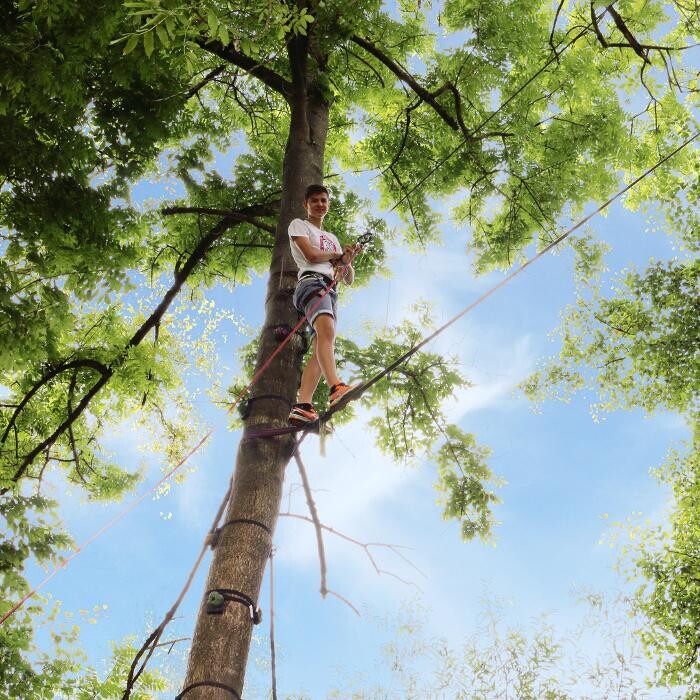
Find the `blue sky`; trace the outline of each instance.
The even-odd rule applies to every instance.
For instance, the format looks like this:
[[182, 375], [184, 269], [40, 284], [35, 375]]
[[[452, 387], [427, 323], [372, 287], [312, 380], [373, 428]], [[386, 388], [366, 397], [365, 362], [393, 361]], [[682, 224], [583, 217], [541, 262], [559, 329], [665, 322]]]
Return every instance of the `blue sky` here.
[[[575, 396], [570, 403], [546, 403], [538, 413], [515, 388], [546, 357], [557, 352], [556, 338], [549, 338], [565, 305], [574, 301], [573, 253], [566, 245], [535, 264], [438, 338], [428, 349], [457, 355], [462, 373], [472, 382], [447, 408], [448, 417], [494, 451], [489, 465], [508, 484], [500, 491], [495, 546], [461, 542], [457, 523], [444, 521], [436, 501], [434, 465], [420, 458], [415, 465], [394, 464], [372, 444], [362, 419], [338, 429], [321, 457], [316, 438], [305, 440], [303, 452], [322, 522], [360, 541], [399, 544], [416, 569], [387, 549], [372, 549], [379, 565], [409, 582], [376, 574], [362, 549], [327, 534], [329, 585], [363, 612], [360, 618], [336, 599], [320, 597], [314, 533], [309, 524], [281, 517], [275, 537], [276, 637], [280, 696], [303, 692], [316, 700], [358, 675], [391, 688], [391, 679], [381, 660], [383, 646], [396, 638], [393, 628], [407, 609], [426, 609], [425, 635], [457, 644], [478, 632], [485, 600], [500, 600], [504, 624], [526, 626], [544, 614], [562, 635], [582, 624], [581, 593], [593, 589], [611, 598], [631, 587], [613, 568], [620, 553], [605, 538], [610, 522], [623, 521], [634, 513], [661, 520], [669, 496], [648, 474], [661, 463], [669, 448], [687, 437], [688, 429], [676, 415], [645, 416], [640, 412], [617, 412], [596, 423], [589, 412], [591, 397]], [[149, 498], [78, 557], [43, 590], [63, 605], [66, 623], [82, 619], [82, 644], [98, 668], [109, 655], [110, 642], [135, 634], [140, 643], [172, 605], [195, 559], [233, 468], [239, 433], [228, 430], [226, 414], [201, 395], [197, 404], [203, 428], [215, 431], [204, 449], [189, 461], [186, 480], [158, 499]], [[412, 302], [431, 301], [438, 326], [502, 278], [498, 273], [475, 279], [465, 248], [469, 232], [444, 225], [444, 245], [413, 255], [396, 245], [389, 250], [390, 276], [362, 289], [341, 291], [341, 335], [366, 339], [365, 322], [396, 325], [409, 316]], [[594, 237], [613, 246], [607, 259], [611, 272], [675, 254], [667, 237], [646, 232], [646, 220], [616, 204], [587, 227]], [[163, 457], [148, 452], [148, 439], [125, 424], [106, 441], [116, 460], [128, 469], [145, 468], [139, 494], [162, 476]], [[54, 484], [67, 527], [81, 543], [124, 506], [90, 504]], [[231, 310], [246, 326], [260, 326], [266, 279], [257, 277], [250, 286], [211, 292], [218, 309]], [[254, 633], [245, 700], [269, 697], [267, 620]], [[218, 371], [224, 386], [234, 381], [237, 349], [250, 338], [226, 321], [217, 337]], [[207, 558], [165, 639], [190, 636], [204, 587]], [[186, 658], [186, 644], [179, 644], [171, 656], [159, 655], [156, 663], [165, 663], [178, 690]], [[286, 470], [292, 512], [307, 514], [294, 463]], [[377, 203], [366, 176], [349, 177], [348, 185]], [[163, 184], [137, 186], [135, 199], [166, 196]], [[594, 657], [607, 643], [593, 637], [580, 642]], [[230, 171], [232, 153], [219, 155], [215, 164], [225, 176]], [[269, 611], [267, 579], [259, 600], [266, 618]], [[45, 574], [33, 566], [27, 575], [34, 584]], [[197, 389], [206, 389], [206, 380], [201, 375], [192, 380]]]
[[[276, 635], [280, 694], [305, 691], [312, 698], [323, 698], [345, 678], [365, 671], [373, 681], [382, 681], [381, 648], [393, 635], [381, 618], [397, 619], [407, 605], [429, 608], [426, 634], [458, 643], [476, 630], [485, 597], [505, 600], [505, 623], [526, 625], [544, 613], [562, 631], [580, 623], [582, 613], [576, 592], [591, 589], [612, 595], [629, 587], [613, 569], [618, 553], [601, 541], [610, 521], [620, 521], [637, 512], [658, 520], [666, 505], [667, 495], [647, 474], [688, 431], [672, 414], [649, 418], [638, 412], [616, 413], [594, 423], [584, 396], [567, 403], [549, 403], [537, 414], [515, 388], [558, 344], [547, 336], [555, 328], [561, 308], [574, 299], [571, 250], [564, 248], [559, 254], [547, 256], [446, 332], [429, 348], [457, 355], [463, 372], [473, 383], [448, 406], [448, 417], [492, 449], [491, 467], [508, 482], [501, 492], [495, 546], [460, 541], [457, 523], [442, 521], [433, 486], [435, 470], [432, 464], [395, 465], [368, 441], [362, 419], [337, 430], [322, 458], [315, 438], [305, 441], [303, 452], [323, 522], [358, 540], [401, 544], [421, 574], [389, 551], [373, 550], [380, 565], [416, 585], [406, 585], [389, 576], [377, 576], [362, 549], [327, 535], [329, 586], [351, 600], [363, 613], [361, 619], [335, 598], [320, 599], [314, 532], [309, 524], [281, 518], [276, 533]], [[109, 641], [135, 633], [141, 641], [176, 598], [228, 482], [240, 434], [227, 430], [225, 413], [205, 401], [199, 404], [204, 425], [214, 429], [213, 438], [191, 462], [196, 470], [158, 501], [150, 498], [71, 563], [45, 590], [72, 612], [103, 606], [95, 624], [83, 622], [82, 642], [95, 663], [109, 655]], [[413, 301], [432, 301], [436, 324], [444, 321], [501, 278], [499, 274], [474, 279], [465, 251], [466, 234], [445, 227], [445, 245], [415, 256], [397, 247], [390, 252], [391, 279], [375, 281], [368, 288], [342, 292], [341, 334], [362, 338], [364, 321], [396, 324], [408, 315]], [[606, 218], [596, 217], [589, 230], [614, 247], [608, 259], [611, 270], [671, 254], [669, 241], [660, 234], [645, 234], [646, 221], [615, 204]], [[119, 507], [87, 504], [74, 495], [61, 494], [63, 514], [78, 543], [110, 518]], [[232, 310], [253, 328], [260, 322], [265, 280], [257, 277], [251, 286], [211, 294], [217, 305]], [[256, 631], [245, 698], [266, 698], [268, 684], [266, 622]], [[205, 562], [166, 639], [191, 635], [207, 566]], [[108, 441], [118, 461], [132, 468], [145, 457], [135, 449], [138, 439], [127, 425]], [[249, 339], [228, 326], [217, 347], [223, 365], [235, 367], [235, 349]], [[139, 493], [161, 476], [162, 460], [145, 452], [147, 468]], [[184, 669], [184, 644], [167, 661], [176, 680]], [[290, 498], [292, 512], [307, 514], [302, 495], [297, 489]], [[287, 469], [287, 488], [299, 482], [293, 462]], [[267, 581], [259, 599], [265, 613], [269, 609]], [[29, 580], [38, 581], [41, 572], [32, 570]]]

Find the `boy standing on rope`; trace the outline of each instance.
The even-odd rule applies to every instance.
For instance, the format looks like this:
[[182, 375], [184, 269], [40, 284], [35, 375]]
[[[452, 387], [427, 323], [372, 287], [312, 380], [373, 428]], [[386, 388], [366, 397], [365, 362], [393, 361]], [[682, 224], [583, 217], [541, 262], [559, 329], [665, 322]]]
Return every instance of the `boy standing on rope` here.
[[[329, 404], [332, 408], [347, 393], [354, 388], [340, 381], [337, 373], [334, 353], [335, 325], [337, 314], [337, 284], [332, 286], [334, 278], [351, 285], [354, 279], [354, 270], [350, 262], [361, 246], [346, 245], [343, 250], [336, 236], [322, 229], [323, 220], [329, 209], [329, 191], [324, 185], [312, 184], [306, 190], [303, 203], [308, 216], [305, 220], [295, 219], [289, 225], [290, 246], [293, 258], [299, 269], [297, 286], [293, 298], [294, 305], [300, 313], [308, 314], [307, 319], [313, 335], [313, 353], [302, 373], [298, 402], [293, 407], [289, 416], [289, 423], [299, 426], [319, 420], [312, 403], [312, 398], [322, 375], [330, 388]], [[321, 298], [326, 289], [330, 290]]]

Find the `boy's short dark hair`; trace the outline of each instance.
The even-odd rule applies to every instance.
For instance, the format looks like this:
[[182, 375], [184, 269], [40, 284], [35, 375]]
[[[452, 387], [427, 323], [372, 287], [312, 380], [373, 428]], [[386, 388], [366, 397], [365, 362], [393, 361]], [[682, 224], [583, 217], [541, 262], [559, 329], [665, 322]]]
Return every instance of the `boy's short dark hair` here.
[[319, 184], [311, 184], [306, 188], [304, 196], [304, 200], [306, 200], [310, 197], [316, 194], [325, 193], [329, 198], [330, 196], [329, 190], [326, 186]]

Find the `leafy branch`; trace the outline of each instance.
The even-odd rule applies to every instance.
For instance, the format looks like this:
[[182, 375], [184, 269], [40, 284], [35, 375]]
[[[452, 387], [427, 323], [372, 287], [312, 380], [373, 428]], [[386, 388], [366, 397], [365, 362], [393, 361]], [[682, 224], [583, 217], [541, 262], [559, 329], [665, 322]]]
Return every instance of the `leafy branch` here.
[[[21, 412], [40, 389], [64, 372], [87, 367], [97, 371], [100, 376], [73, 408], [70, 401], [66, 417], [48, 436], [22, 457], [11, 481], [16, 483], [24, 474], [37, 457], [51, 447], [65, 433], [70, 434], [74, 425], [90, 404], [93, 399], [110, 380], [127, 359], [131, 350], [140, 344], [148, 334], [159, 326], [168, 309], [191, 274], [204, 259], [212, 247], [228, 229], [236, 225], [249, 221], [248, 210], [273, 214], [273, 209], [265, 209], [264, 204], [240, 210], [228, 212], [199, 242], [183, 263], [175, 270], [174, 281], [156, 308], [125, 345], [112, 362], [106, 365], [87, 358], [62, 363], [46, 372], [32, 387], [18, 404], [3, 434], [1, 443], [5, 441]], [[6, 493], [10, 487], [5, 487], [0, 493]]]

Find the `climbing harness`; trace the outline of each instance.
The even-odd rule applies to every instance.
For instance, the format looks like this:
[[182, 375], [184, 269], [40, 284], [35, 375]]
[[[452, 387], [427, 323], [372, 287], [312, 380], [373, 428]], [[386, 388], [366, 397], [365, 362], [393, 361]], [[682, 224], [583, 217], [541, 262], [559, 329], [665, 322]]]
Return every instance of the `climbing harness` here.
[[222, 614], [226, 606], [226, 602], [236, 602], [244, 606], [248, 609], [251, 621], [256, 625], [262, 621], [262, 611], [248, 595], [234, 589], [218, 588], [210, 589], [206, 594], [206, 614]]

